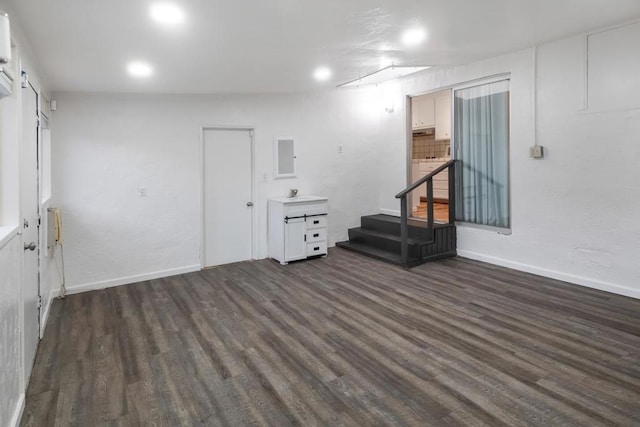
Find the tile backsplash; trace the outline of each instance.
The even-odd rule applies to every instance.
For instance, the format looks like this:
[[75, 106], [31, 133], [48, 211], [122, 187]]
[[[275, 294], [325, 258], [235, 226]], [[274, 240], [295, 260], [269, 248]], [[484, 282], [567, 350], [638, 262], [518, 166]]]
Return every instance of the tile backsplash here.
[[412, 152], [413, 154], [412, 159], [438, 158], [443, 158], [450, 157], [449, 150], [450, 144], [450, 140], [435, 140], [434, 135], [422, 135], [413, 137], [413, 148]]

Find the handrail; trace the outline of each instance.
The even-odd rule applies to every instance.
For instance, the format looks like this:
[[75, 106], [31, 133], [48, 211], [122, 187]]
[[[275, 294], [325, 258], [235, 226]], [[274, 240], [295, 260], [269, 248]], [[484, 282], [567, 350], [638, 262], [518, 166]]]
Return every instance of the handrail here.
[[427, 181], [427, 180], [432, 178], [444, 170], [448, 168], [453, 164], [455, 164], [455, 160], [450, 160], [440, 166], [430, 173], [421, 178], [399, 193], [395, 195], [395, 198], [400, 198], [406, 195]]
[[401, 247], [401, 255], [403, 263], [408, 267], [408, 225], [407, 202], [407, 195], [421, 185], [426, 183], [427, 209], [427, 219], [428, 231], [431, 236], [431, 241], [434, 241], [434, 208], [433, 185], [433, 177], [448, 168], [449, 204], [449, 223], [455, 223], [455, 168], [456, 160], [449, 160], [430, 173], [421, 178], [396, 195], [395, 197], [401, 200], [401, 219], [400, 227]]

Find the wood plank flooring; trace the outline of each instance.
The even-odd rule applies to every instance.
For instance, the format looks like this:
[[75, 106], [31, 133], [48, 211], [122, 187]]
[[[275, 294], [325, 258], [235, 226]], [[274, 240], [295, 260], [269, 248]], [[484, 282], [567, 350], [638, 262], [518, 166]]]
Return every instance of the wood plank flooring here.
[[46, 332], [39, 348], [22, 420], [22, 426], [190, 426], [297, 425], [356, 426], [383, 425], [447, 426], [551, 426], [640, 426], [640, 301], [634, 300], [473, 261], [455, 258], [429, 263], [409, 271], [338, 249], [331, 249], [329, 257], [282, 266], [271, 260], [240, 263], [195, 273], [75, 295], [54, 302]]

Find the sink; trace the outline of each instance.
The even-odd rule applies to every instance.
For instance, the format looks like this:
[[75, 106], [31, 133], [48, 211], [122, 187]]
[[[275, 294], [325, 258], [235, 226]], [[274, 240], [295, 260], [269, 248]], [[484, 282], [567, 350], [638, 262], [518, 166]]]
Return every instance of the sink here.
[[326, 201], [327, 199], [326, 197], [314, 196], [296, 196], [294, 197], [289, 197], [282, 200], [286, 203], [300, 203], [305, 202], [322, 201]]

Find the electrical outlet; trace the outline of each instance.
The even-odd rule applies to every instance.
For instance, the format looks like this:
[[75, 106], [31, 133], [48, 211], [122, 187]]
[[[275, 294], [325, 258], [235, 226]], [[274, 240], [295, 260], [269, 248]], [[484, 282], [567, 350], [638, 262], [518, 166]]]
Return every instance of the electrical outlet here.
[[342, 146], [341, 144], [337, 146], [337, 151], [339, 154], [343, 153], [343, 144]]
[[531, 158], [538, 159], [543, 158], [544, 154], [544, 151], [542, 146], [536, 145], [531, 147], [530, 148], [529, 154]]
[[138, 188], [138, 195], [141, 197], [146, 197], [147, 195], [147, 188], [143, 186], [142, 186]]

